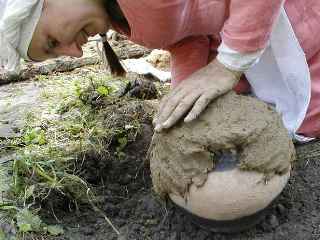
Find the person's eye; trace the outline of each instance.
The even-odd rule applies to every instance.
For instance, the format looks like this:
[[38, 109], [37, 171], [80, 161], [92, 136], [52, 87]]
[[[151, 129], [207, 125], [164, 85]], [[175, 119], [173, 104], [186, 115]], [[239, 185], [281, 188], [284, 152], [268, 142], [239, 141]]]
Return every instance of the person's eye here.
[[55, 48], [59, 46], [59, 42], [56, 40], [50, 38], [49, 37], [48, 41], [47, 45], [48, 43], [48, 48], [49, 50], [53, 50]]

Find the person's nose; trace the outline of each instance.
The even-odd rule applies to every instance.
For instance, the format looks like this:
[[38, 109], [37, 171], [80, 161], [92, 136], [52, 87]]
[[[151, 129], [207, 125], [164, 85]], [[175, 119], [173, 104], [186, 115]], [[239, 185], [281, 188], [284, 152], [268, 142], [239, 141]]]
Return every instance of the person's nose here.
[[74, 43], [67, 45], [62, 45], [58, 46], [55, 50], [55, 54], [59, 56], [63, 56], [78, 57], [82, 57], [83, 53], [82, 49], [78, 47], [77, 43], [74, 42]]

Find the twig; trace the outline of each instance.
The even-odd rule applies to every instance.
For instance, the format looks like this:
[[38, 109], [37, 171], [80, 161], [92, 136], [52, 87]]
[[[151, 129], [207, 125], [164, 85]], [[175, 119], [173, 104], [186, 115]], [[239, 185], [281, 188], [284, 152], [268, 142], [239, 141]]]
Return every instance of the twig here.
[[89, 187], [87, 190], [87, 196], [90, 204], [94, 211], [98, 213], [103, 216], [107, 223], [111, 226], [115, 233], [119, 236], [120, 234], [119, 230], [117, 230], [117, 229], [112, 223], [110, 219], [94, 204], [89, 194], [90, 194], [91, 190]]

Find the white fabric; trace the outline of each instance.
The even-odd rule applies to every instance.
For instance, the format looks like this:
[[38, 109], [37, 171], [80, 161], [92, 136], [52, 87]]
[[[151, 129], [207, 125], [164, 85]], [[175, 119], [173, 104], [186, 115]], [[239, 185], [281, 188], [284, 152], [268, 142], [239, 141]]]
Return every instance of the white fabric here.
[[283, 121], [291, 136], [296, 139], [302, 141], [307, 141], [312, 139], [296, 135], [296, 132], [304, 120], [311, 96], [311, 84], [309, 68], [306, 59], [305, 55], [296, 37], [284, 8], [282, 8], [279, 19], [272, 32], [269, 47], [267, 48], [257, 64], [247, 71], [245, 74], [252, 87], [254, 94], [260, 99], [266, 102], [273, 104], [278, 112], [282, 114]]
[[[167, 82], [171, 80], [172, 78], [171, 72], [163, 71], [156, 68], [151, 64], [148, 62], [146, 58], [141, 58], [137, 59], [126, 59], [122, 61], [121, 62], [126, 71], [127, 72], [131, 72], [139, 74], [144, 75], [150, 74], [162, 82]], [[106, 66], [108, 65], [105, 53], [102, 49], [103, 49], [103, 46], [101, 42], [106, 41], [106, 39], [101, 38], [99, 39], [91, 39], [91, 41], [97, 41], [97, 51], [100, 56], [102, 60], [104, 65]]]
[[158, 79], [162, 82], [166, 82], [171, 80], [171, 73], [169, 72], [163, 71], [158, 69], [154, 67], [148, 62], [143, 58], [139, 58], [141, 59], [127, 59], [123, 61], [123, 63], [127, 72], [133, 72], [139, 74], [150, 74]]
[[1, 19], [4, 13], [6, 6], [6, 4], [7, 0], [0, 0], [0, 19]]
[[243, 72], [249, 69], [258, 62], [260, 58], [264, 51], [265, 50], [259, 50], [255, 52], [251, 53], [241, 53], [228, 47], [223, 41], [219, 46], [218, 51], [217, 60], [231, 70]]
[[21, 58], [29, 59], [27, 54], [30, 43], [36, 26], [40, 18], [42, 10], [44, 0], [0, 0], [0, 66], [4, 67], [7, 71], [16, 73], [19, 72], [20, 66], [20, 62]]

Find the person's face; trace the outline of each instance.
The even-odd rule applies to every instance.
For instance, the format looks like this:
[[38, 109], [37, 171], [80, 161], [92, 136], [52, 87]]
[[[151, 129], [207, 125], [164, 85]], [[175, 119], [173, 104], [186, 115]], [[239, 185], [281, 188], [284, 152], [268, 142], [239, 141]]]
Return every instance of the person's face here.
[[98, 2], [97, 0], [45, 0], [43, 11], [32, 38], [28, 51], [29, 58], [35, 61], [42, 61], [51, 58], [55, 58], [59, 56], [65, 56], [80, 57], [83, 55], [82, 46], [88, 42], [88, 37], [101, 33], [106, 33], [109, 28], [109, 21], [108, 16], [102, 6]]

